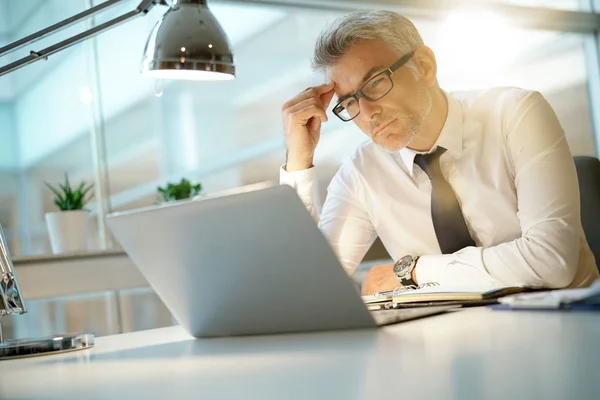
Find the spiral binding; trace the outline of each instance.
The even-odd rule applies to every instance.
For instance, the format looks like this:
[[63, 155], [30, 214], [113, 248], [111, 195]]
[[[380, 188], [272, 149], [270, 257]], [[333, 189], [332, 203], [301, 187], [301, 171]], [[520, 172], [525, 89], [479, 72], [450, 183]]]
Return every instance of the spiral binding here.
[[398, 295], [405, 292], [410, 291], [431, 287], [439, 286], [439, 282], [427, 282], [416, 286], [414, 285], [400, 286], [396, 288], [392, 291], [392, 296]]

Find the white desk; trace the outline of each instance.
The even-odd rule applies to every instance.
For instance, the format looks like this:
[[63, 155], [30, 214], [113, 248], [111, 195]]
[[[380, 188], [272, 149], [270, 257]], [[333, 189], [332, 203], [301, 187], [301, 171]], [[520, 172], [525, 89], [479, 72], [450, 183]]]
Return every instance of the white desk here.
[[307, 334], [194, 340], [179, 327], [167, 328], [99, 338], [94, 349], [60, 355], [0, 362], [0, 399], [202, 399], [418, 399], [422, 398], [481, 399], [600, 399], [600, 313], [502, 312], [478, 308], [422, 319], [375, 330], [334, 332]]

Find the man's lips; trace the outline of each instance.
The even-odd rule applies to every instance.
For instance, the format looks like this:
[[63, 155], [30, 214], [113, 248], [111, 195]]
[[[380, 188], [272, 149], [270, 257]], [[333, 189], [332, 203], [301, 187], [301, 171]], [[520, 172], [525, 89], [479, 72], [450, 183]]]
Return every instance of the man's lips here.
[[374, 130], [373, 136], [377, 135], [378, 134], [386, 128], [395, 121], [397, 120], [395, 119], [389, 122], [379, 126], [379, 127]]

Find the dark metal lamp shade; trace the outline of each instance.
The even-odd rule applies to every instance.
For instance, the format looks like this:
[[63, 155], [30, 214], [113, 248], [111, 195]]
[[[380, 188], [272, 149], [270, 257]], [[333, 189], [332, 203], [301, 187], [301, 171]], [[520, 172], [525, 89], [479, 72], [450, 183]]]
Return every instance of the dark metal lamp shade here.
[[173, 5], [163, 16], [153, 29], [146, 44], [142, 65], [142, 74], [149, 77], [161, 79], [207, 80], [229, 80], [235, 78], [235, 68], [231, 46], [226, 34], [216, 19], [207, 7], [206, 0], [174, 0]]

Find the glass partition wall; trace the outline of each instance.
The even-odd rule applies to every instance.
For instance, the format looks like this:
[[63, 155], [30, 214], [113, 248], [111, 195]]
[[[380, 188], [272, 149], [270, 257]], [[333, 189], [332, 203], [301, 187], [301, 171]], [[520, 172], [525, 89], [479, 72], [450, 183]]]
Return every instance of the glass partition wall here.
[[[59, 183], [67, 172], [74, 183], [83, 179], [95, 184], [95, 198], [89, 205], [93, 219], [88, 245], [90, 251], [119, 248], [106, 232], [102, 222], [106, 213], [153, 204], [157, 198], [156, 186], [186, 178], [202, 184], [204, 194], [265, 180], [276, 181], [285, 154], [280, 112], [281, 104], [305, 87], [322, 82], [324, 78], [309, 68], [315, 37], [328, 22], [351, 9], [368, 7], [396, 9], [412, 19], [437, 57], [440, 86], [449, 91], [512, 85], [540, 91], [554, 107], [565, 130], [573, 155], [597, 155], [595, 123], [599, 85], [597, 36], [600, 20], [591, 1], [565, 0], [519, 0], [459, 2], [448, 1], [442, 10], [432, 1], [362, 1], [329, 2], [251, 1], [213, 1], [208, 4], [232, 40], [238, 76], [231, 82], [155, 82], [139, 75], [142, 50], [148, 33], [165, 10], [156, 6], [148, 15], [126, 23], [91, 40], [0, 78], [0, 221], [6, 232], [13, 255], [34, 255], [51, 253], [44, 213], [55, 210], [51, 194], [43, 182]], [[0, 5], [0, 46], [98, 4], [100, 0], [1, 0]], [[324, 127], [316, 158], [322, 195], [340, 164], [366, 137], [355, 127], [332, 118]], [[139, 1], [126, 1], [86, 23], [79, 24], [33, 45], [40, 48], [135, 8]], [[30, 48], [0, 58], [1, 66], [29, 52]]]

